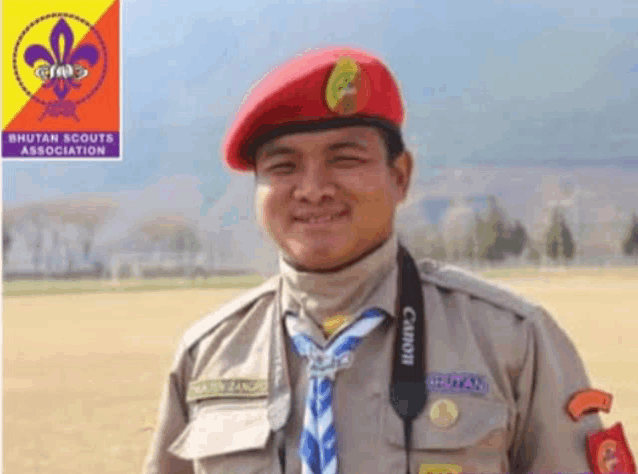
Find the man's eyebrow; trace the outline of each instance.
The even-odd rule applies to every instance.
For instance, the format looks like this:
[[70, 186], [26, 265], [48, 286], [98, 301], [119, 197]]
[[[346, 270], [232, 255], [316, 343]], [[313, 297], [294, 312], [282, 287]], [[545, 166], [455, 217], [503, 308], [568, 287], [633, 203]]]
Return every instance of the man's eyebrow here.
[[342, 141], [332, 144], [326, 148], [328, 149], [326, 150], [333, 151], [339, 150], [345, 148], [356, 148], [364, 151], [368, 151], [368, 149], [363, 141], [355, 140], [357, 141]]
[[279, 155], [296, 154], [297, 152], [295, 149], [288, 147], [280, 145], [273, 145], [264, 147], [264, 152], [262, 156], [264, 159]]

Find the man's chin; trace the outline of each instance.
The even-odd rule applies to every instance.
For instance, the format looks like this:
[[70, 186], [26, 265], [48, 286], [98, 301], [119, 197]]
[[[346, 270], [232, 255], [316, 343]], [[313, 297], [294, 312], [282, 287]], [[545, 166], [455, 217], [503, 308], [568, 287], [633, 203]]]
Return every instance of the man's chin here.
[[303, 246], [297, 242], [289, 247], [289, 251], [287, 252], [288, 259], [296, 268], [311, 271], [327, 271], [340, 266], [347, 262], [350, 254], [349, 249], [340, 250], [334, 246], [327, 245], [315, 246]]

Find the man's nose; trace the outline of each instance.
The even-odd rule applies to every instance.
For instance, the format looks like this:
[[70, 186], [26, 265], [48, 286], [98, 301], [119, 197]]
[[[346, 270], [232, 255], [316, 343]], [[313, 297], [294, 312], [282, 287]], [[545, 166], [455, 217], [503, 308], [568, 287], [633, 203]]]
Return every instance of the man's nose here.
[[294, 199], [305, 200], [312, 203], [320, 203], [334, 198], [337, 187], [330, 172], [322, 165], [306, 166], [294, 191]]

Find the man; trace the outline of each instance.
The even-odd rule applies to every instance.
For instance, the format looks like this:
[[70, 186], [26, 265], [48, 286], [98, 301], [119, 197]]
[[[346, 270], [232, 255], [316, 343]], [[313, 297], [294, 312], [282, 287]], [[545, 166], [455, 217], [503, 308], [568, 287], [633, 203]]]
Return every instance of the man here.
[[597, 410], [609, 410], [610, 395], [591, 389], [582, 363], [570, 340], [542, 308], [490, 283], [452, 267], [414, 261], [398, 241], [394, 226], [395, 209], [408, 192], [414, 159], [404, 147], [400, 132], [404, 116], [399, 89], [388, 68], [375, 56], [358, 50], [339, 48], [306, 53], [269, 74], [248, 96], [223, 144], [226, 161], [232, 169], [255, 172], [258, 219], [281, 250], [280, 274], [198, 322], [182, 337], [162, 399], [158, 423], [144, 472], [149, 473], [278, 473], [583, 472], [616, 466], [628, 469], [632, 461], [620, 428], [604, 432]]

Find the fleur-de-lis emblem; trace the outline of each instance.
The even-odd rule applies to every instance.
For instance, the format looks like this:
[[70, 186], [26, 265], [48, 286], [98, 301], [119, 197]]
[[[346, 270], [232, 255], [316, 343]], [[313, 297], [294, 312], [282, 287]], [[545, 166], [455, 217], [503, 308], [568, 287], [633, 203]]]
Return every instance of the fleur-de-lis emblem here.
[[[24, 57], [26, 63], [32, 68], [38, 60], [47, 61], [47, 65], [41, 65], [34, 70], [35, 75], [45, 82], [43, 87], [48, 88], [53, 87], [54, 92], [60, 100], [64, 99], [71, 89], [80, 87], [79, 81], [87, 76], [90, 72], [77, 61], [84, 60], [91, 66], [95, 65], [99, 58], [99, 52], [93, 44], [83, 44], [74, 49], [74, 37], [73, 32], [65, 20], [61, 18], [52, 29], [50, 37], [50, 44], [52, 53], [44, 46], [40, 44], [32, 44], [25, 50]], [[63, 39], [63, 50], [60, 51], [60, 39]]]

